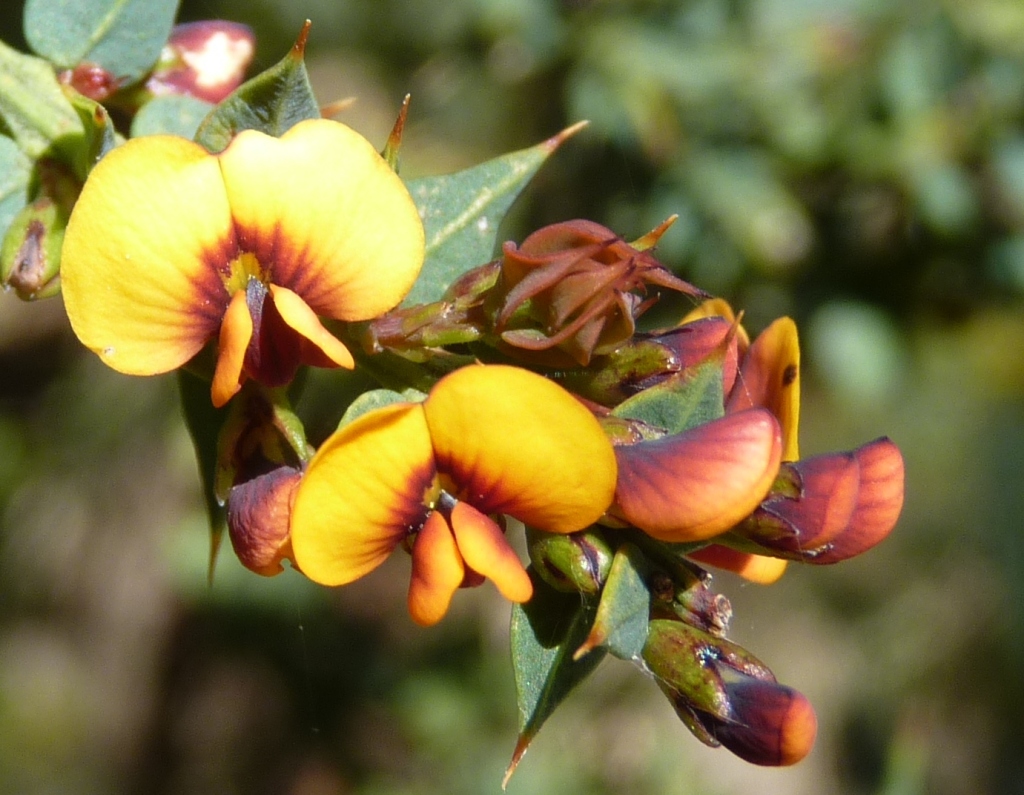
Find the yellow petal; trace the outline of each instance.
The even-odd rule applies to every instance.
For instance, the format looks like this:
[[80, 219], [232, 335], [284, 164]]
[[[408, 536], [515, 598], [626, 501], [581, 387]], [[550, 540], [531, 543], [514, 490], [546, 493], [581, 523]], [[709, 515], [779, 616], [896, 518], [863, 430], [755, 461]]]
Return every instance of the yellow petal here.
[[317, 315], [344, 320], [370, 319], [397, 305], [410, 289], [421, 268], [424, 252], [424, 231], [415, 206], [403, 183], [368, 141], [343, 124], [327, 120], [310, 120], [297, 124], [279, 139], [254, 131], [242, 131], [219, 157], [241, 246], [255, 254], [262, 267], [269, 271], [269, 282], [294, 290]]
[[730, 571], [751, 582], [764, 585], [772, 584], [781, 578], [787, 567], [787, 561], [779, 558], [743, 552], [718, 544], [712, 544], [704, 548], [690, 553], [687, 556], [701, 563]]
[[611, 445], [594, 416], [565, 390], [541, 376], [519, 368], [500, 365], [466, 366], [440, 380], [423, 403], [439, 469], [457, 484], [459, 496], [485, 513], [507, 513], [538, 529], [550, 532], [574, 532], [595, 522], [609, 506], [615, 488], [616, 464]]
[[434, 481], [434, 471], [428, 432], [420, 404], [400, 403], [369, 412], [333, 434], [312, 458], [296, 494], [292, 517], [292, 547], [297, 565], [311, 580], [328, 585], [346, 584], [366, 574], [384, 561], [396, 545], [425, 519], [424, 494]]
[[728, 399], [727, 411], [732, 412], [756, 406], [768, 408], [778, 419], [782, 428], [784, 444], [783, 461], [795, 461], [799, 459], [798, 435], [800, 396], [800, 353], [796, 323], [791, 318], [784, 317], [776, 320], [758, 336], [750, 346], [742, 362], [739, 377]]
[[246, 352], [253, 333], [253, 322], [247, 303], [246, 290], [238, 290], [232, 298], [223, 318], [219, 335], [217, 364], [212, 382], [211, 391], [212, 403], [217, 407], [225, 405], [239, 390], [244, 379], [243, 368]]
[[444, 617], [454, 594], [462, 582], [465, 574], [462, 559], [451, 531], [443, 515], [436, 511], [431, 514], [418, 534], [412, 550], [412, 571], [408, 595], [408, 608], [413, 620], [424, 627], [434, 625]]
[[730, 322], [734, 322], [736, 318], [731, 306], [725, 299], [719, 298], [714, 298], [703, 302], [684, 316], [679, 324], [685, 324], [700, 319], [711, 317], [723, 317]]
[[62, 290], [69, 319], [80, 340], [117, 371], [145, 376], [173, 370], [192, 358], [216, 332], [229, 297], [215, 268], [225, 263], [234, 250], [233, 227], [217, 160], [195, 143], [170, 136], [148, 136], [132, 140], [108, 153], [93, 170], [74, 208], [64, 239], [62, 261]]
[[524, 603], [530, 599], [533, 591], [532, 584], [519, 558], [509, 544], [500, 528], [488, 517], [466, 502], [458, 501], [451, 513], [451, 526], [460, 553], [468, 566], [493, 582], [505, 598], [517, 603]]
[[337, 366], [352, 370], [356, 364], [347, 347], [324, 327], [314, 313], [299, 295], [286, 288], [271, 284], [270, 289], [276, 307], [285, 323], [298, 333], [330, 362]]

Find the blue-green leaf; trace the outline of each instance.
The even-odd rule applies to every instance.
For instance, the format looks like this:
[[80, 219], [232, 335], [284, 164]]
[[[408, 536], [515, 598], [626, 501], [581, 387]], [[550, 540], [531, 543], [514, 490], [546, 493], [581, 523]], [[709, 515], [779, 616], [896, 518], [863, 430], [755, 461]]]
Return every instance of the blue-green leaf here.
[[662, 429], [669, 434], [676, 434], [721, 417], [724, 413], [724, 392], [722, 368], [724, 350], [699, 364], [676, 374], [661, 383], [642, 391], [619, 404], [611, 413], [616, 417], [641, 421], [653, 427]]
[[513, 202], [547, 159], [564, 141], [582, 127], [582, 122], [535, 146], [510, 153], [457, 173], [411, 180], [408, 187], [422, 217], [426, 233], [426, 259], [419, 278], [404, 302], [406, 306], [439, 300], [451, 284], [465, 272], [492, 259], [495, 251], [499, 226]]
[[627, 660], [638, 658], [646, 641], [650, 616], [650, 590], [647, 582], [650, 566], [640, 549], [631, 544], [624, 544], [615, 553], [607, 581], [602, 591], [594, 622], [587, 638], [574, 654], [577, 658], [603, 647], [616, 657]]
[[97, 64], [120, 81], [131, 83], [144, 76], [156, 62], [172, 28], [178, 6], [178, 0], [27, 0], [24, 11], [24, 30], [27, 41], [34, 51], [60, 67], [70, 68], [84, 62]]
[[546, 584], [531, 570], [534, 587], [534, 597], [526, 604], [513, 606], [511, 629], [511, 645], [520, 722], [520, 732], [510, 765], [505, 775], [506, 783], [541, 726], [577, 684], [593, 672], [604, 656], [604, 649], [598, 649], [578, 660], [573, 658], [574, 652], [587, 637], [595, 612], [595, 600], [575, 594], [560, 593]]
[[0, 136], [0, 240], [2, 238], [15, 216], [28, 203], [29, 186], [31, 175], [31, 162], [12, 139], [5, 136]]
[[167, 95], [157, 97], [145, 104], [133, 119], [130, 133], [133, 138], [147, 135], [162, 134], [169, 134], [191, 139], [195, 136], [200, 124], [214, 107], [211, 103], [186, 95]]
[[304, 52], [309, 26], [308, 21], [295, 44], [287, 55], [275, 65], [244, 83], [222, 102], [201, 122], [194, 139], [212, 153], [216, 153], [224, 150], [236, 134], [247, 129], [254, 129], [278, 138], [301, 120], [321, 118], [320, 108], [312, 91], [304, 61]]
[[57, 81], [51, 64], [42, 59], [19, 52], [0, 41], [0, 119], [10, 136], [27, 156], [33, 159], [73, 149], [80, 144], [82, 124], [78, 115]]

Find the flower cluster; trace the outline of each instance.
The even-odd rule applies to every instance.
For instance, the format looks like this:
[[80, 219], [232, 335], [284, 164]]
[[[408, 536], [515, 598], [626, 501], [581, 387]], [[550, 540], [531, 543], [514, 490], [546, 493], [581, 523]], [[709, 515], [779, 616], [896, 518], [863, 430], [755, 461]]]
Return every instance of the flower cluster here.
[[[443, 619], [457, 590], [490, 581], [515, 607], [513, 657], [523, 687], [565, 675], [532, 652], [537, 591], [580, 594], [553, 623], [567, 626], [588, 615], [587, 634], [554, 641], [569, 645], [558, 666], [606, 651], [637, 662], [652, 673], [684, 723], [702, 742], [725, 746], [754, 764], [791, 765], [811, 751], [817, 722], [808, 701], [726, 636], [731, 609], [701, 565], [721, 567], [763, 584], [780, 577], [788, 562], [833, 563], [864, 552], [889, 535], [903, 505], [903, 462], [897, 446], [883, 438], [849, 452], [799, 458], [800, 356], [796, 325], [783, 317], [752, 340], [730, 307], [675, 276], [650, 251], [669, 223], [632, 243], [593, 221], [575, 220], [547, 226], [456, 277], [428, 303], [399, 306], [418, 280], [450, 265], [427, 249], [422, 210], [394, 169], [401, 122], [383, 155], [350, 127], [323, 118], [305, 118], [280, 131], [235, 130], [221, 149], [172, 135], [144, 136], [113, 148], [93, 169], [76, 200], [63, 238], [61, 284], [68, 317], [78, 338], [114, 370], [138, 376], [184, 369], [205, 381], [219, 422], [209, 488], [219, 501], [236, 555], [252, 571], [273, 576], [288, 566], [323, 586], [341, 586], [369, 574], [401, 546], [412, 557], [407, 606], [415, 623], [431, 626]], [[389, 388], [369, 391], [348, 406], [337, 430], [312, 448], [288, 399], [304, 366], [365, 368]], [[687, 295], [696, 308], [673, 328], [641, 333], [636, 323], [661, 290]], [[149, 86], [181, 86], [189, 59], [176, 50]], [[525, 698], [527, 727], [548, 714]], [[530, 562], [524, 565], [516, 546], [523, 526]], [[515, 761], [533, 734], [525, 732]]]

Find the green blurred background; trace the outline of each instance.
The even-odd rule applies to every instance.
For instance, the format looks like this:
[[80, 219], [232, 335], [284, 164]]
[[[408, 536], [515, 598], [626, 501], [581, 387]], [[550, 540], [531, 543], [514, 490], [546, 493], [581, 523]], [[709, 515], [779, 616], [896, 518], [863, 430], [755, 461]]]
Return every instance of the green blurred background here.
[[[548, 163], [508, 220], [505, 238], [518, 240], [539, 225], [582, 215], [635, 238], [674, 212], [681, 216], [658, 253], [677, 272], [744, 309], [752, 332], [785, 313], [799, 322], [805, 361], [802, 452], [813, 455], [890, 434], [906, 453], [907, 510], [892, 538], [862, 558], [829, 568], [794, 567], [770, 589], [715, 576], [735, 607], [732, 635], [816, 703], [821, 725], [817, 748], [803, 764], [783, 771], [755, 768], [691, 739], [652, 683], [627, 663], [610, 661], [548, 722], [510, 784], [509, 793], [962, 795], [1024, 793], [1024, 4], [1021, 0], [331, 0], [184, 0], [181, 20], [221, 17], [250, 24], [258, 35], [257, 69], [281, 58], [307, 17], [313, 20], [307, 63], [320, 101], [359, 97], [342, 119], [382, 145], [404, 93], [414, 95], [402, 161], [405, 176], [447, 172], [538, 141], [583, 117], [592, 123]], [[438, 629], [418, 630], [404, 613], [408, 563], [402, 556], [356, 585], [330, 592], [289, 573], [264, 581], [223, 555], [212, 589], [205, 584], [205, 524], [190, 444], [179, 417], [173, 378], [131, 379], [107, 370], [70, 335], [59, 300], [27, 305], [0, 294], [0, 793], [253, 793], [394, 795], [495, 793], [515, 740], [516, 718], [507, 644], [508, 608], [489, 587], [459, 594], [453, 612]], [[307, 405], [313, 435], [326, 433], [339, 408], [320, 398]], [[22, 47], [19, 12], [0, 14], [3, 40]]]

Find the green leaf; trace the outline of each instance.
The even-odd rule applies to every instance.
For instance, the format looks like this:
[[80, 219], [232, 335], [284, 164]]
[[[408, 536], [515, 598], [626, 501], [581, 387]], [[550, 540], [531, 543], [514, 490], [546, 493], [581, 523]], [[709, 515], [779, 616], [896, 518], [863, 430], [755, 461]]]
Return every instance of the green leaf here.
[[72, 163], [72, 154], [80, 144], [83, 130], [81, 120], [57, 80], [51, 64], [45, 60], [18, 52], [0, 41], [0, 118], [12, 138], [29, 158], [34, 159], [64, 151], [67, 162]]
[[657, 385], [644, 390], [619, 404], [611, 413], [620, 418], [638, 420], [664, 430], [669, 434], [676, 434], [721, 417], [724, 413], [724, 393], [722, 369], [723, 349], [698, 365], [676, 374]]
[[304, 61], [304, 52], [309, 26], [308, 21], [290, 52], [274, 66], [244, 83], [222, 102], [202, 121], [194, 139], [211, 152], [216, 153], [225, 149], [234, 136], [243, 130], [254, 129], [278, 138], [298, 122], [308, 119], [321, 118], [320, 108], [312, 91]]
[[359, 395], [347, 408], [338, 425], [339, 430], [361, 416], [376, 409], [403, 402], [422, 402], [426, 396], [423, 392], [413, 389], [407, 389], [400, 392], [387, 389], [373, 389]]
[[453, 281], [467, 271], [489, 261], [494, 255], [500, 223], [513, 202], [547, 159], [562, 143], [582, 127], [580, 123], [535, 146], [510, 153], [457, 173], [411, 180], [408, 187], [423, 220], [426, 234], [426, 258], [419, 279], [403, 303], [407, 306], [439, 300]]
[[593, 672], [604, 656], [603, 648], [578, 660], [573, 659], [573, 653], [586, 638], [595, 613], [594, 600], [556, 591], [541, 580], [531, 569], [534, 591], [533, 598], [524, 605], [514, 605], [511, 626], [511, 645], [520, 721], [520, 734], [502, 786], [507, 782], [541, 726], [577, 684]]
[[27, 205], [31, 176], [31, 162], [12, 139], [5, 136], [0, 136], [0, 240], [4, 236], [13, 219]]
[[24, 34], [33, 50], [62, 68], [70, 68], [84, 62], [95, 63], [125, 83], [133, 83], [143, 76], [158, 60], [162, 47], [167, 41], [177, 13], [178, 0], [27, 0], [24, 10]]
[[191, 139], [195, 136], [201, 123], [214, 107], [211, 103], [186, 95], [167, 95], [157, 97], [146, 103], [139, 111], [133, 119], [130, 133], [133, 138], [147, 135], [162, 134], [169, 134]]
[[206, 505], [210, 531], [210, 552], [208, 578], [212, 581], [217, 554], [224, 532], [227, 528], [226, 510], [215, 494], [215, 482], [218, 463], [218, 438], [229, 413], [229, 407], [215, 408], [211, 402], [209, 382], [183, 369], [178, 370], [178, 383], [184, 417], [195, 451]]
[[581, 658], [599, 648], [605, 648], [616, 657], [627, 660], [638, 658], [647, 639], [651, 596], [647, 582], [650, 566], [640, 549], [631, 544], [623, 544], [615, 553], [607, 581], [601, 594], [594, 622], [587, 638], [574, 654], [574, 658]]

